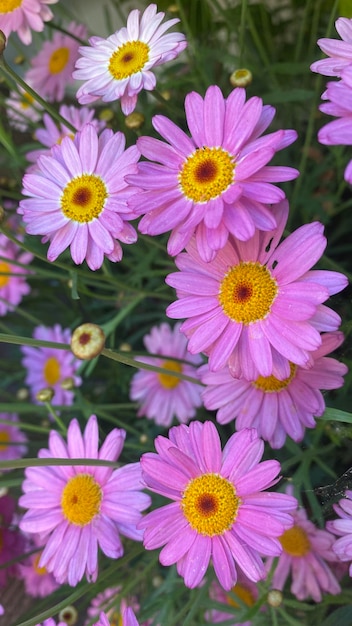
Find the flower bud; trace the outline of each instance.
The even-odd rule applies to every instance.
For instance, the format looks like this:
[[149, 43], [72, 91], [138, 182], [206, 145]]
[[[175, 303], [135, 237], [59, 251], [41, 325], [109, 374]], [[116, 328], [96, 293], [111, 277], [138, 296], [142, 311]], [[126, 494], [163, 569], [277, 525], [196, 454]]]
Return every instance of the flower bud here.
[[73, 626], [77, 623], [78, 619], [78, 613], [75, 607], [71, 605], [66, 607], [59, 612], [59, 621], [65, 622], [69, 626]]
[[92, 359], [100, 354], [104, 348], [105, 342], [105, 335], [102, 329], [97, 325], [90, 323], [85, 323], [75, 329], [72, 335], [71, 342], [71, 349], [74, 355], [79, 359], [84, 360], [88, 360]]
[[230, 77], [230, 82], [233, 87], [245, 87], [249, 85], [252, 81], [252, 75], [251, 71], [245, 68], [241, 68], [243, 69], [238, 69], [233, 72]]
[[142, 113], [134, 112], [125, 117], [125, 124], [127, 128], [135, 130], [139, 129], [144, 123], [145, 119]]
[[282, 603], [283, 599], [283, 595], [281, 591], [276, 589], [273, 589], [268, 592], [267, 599], [268, 605], [274, 608], [275, 608], [279, 607]]
[[39, 402], [50, 403], [53, 398], [55, 394], [54, 390], [52, 388], [48, 387], [40, 390], [36, 393], [36, 398]]
[[0, 55], [2, 54], [5, 49], [7, 40], [5, 34], [0, 29]]
[[60, 386], [61, 386], [62, 389], [70, 391], [74, 389], [75, 385], [74, 379], [72, 377], [68, 377], [64, 379], [63, 379]]

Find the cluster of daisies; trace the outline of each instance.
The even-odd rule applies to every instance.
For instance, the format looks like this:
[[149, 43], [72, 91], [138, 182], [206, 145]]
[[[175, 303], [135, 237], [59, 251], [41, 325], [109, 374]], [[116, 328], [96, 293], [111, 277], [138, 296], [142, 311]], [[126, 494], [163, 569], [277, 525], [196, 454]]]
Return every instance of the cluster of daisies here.
[[[139, 462], [115, 465], [123, 452], [126, 430], [114, 428], [100, 445], [98, 419], [91, 414], [82, 433], [78, 420], [71, 420], [66, 433], [51, 430], [47, 447], [37, 454], [49, 464], [26, 468], [19, 505], [26, 510], [16, 525], [15, 501], [7, 495], [0, 498], [0, 564], [19, 557], [25, 550], [34, 552], [25, 562], [0, 571], [1, 585], [9, 574], [23, 578], [28, 594], [45, 597], [63, 583], [76, 586], [85, 576], [90, 583], [98, 580], [98, 550], [111, 559], [122, 558], [126, 539], [142, 543], [147, 551], [161, 548], [159, 559], [163, 566], [175, 565], [187, 588], [203, 586], [211, 563], [217, 580], [210, 586], [210, 597], [231, 607], [255, 604], [258, 597], [257, 583], [273, 571], [272, 586], [280, 591], [291, 574], [291, 592], [300, 600], [321, 601], [323, 593], [340, 593], [341, 562], [352, 562], [352, 491], [334, 508], [339, 518], [322, 530], [314, 525], [289, 488], [284, 493], [272, 490], [280, 478], [281, 465], [277, 460], [263, 460], [265, 442], [280, 449], [288, 436], [298, 443], [326, 408], [321, 390], [341, 388], [347, 367], [329, 355], [343, 343], [340, 318], [325, 302], [348, 285], [346, 277], [338, 272], [312, 269], [323, 255], [327, 243], [320, 222], [305, 224], [282, 240], [289, 213], [288, 200], [276, 184], [296, 178], [298, 170], [268, 163], [297, 138], [294, 130], [267, 132], [276, 110], [237, 87], [226, 98], [216, 84], [209, 87], [204, 96], [193, 91], [186, 96], [184, 108], [189, 133], [161, 114], [153, 117], [152, 124], [160, 138], [142, 136], [128, 148], [123, 133], [112, 131], [85, 104], [120, 101], [123, 114], [133, 114], [141, 89], [152, 91], [157, 83], [153, 68], [176, 58], [187, 46], [183, 33], [166, 33], [178, 20], [163, 21], [164, 16], [153, 3], [142, 13], [132, 10], [126, 26], [106, 39], [94, 36], [86, 47], [79, 45], [87, 35], [85, 27], [71, 23], [67, 33], [56, 32], [32, 61], [25, 80], [42, 98], [60, 103], [67, 86], [82, 80], [76, 96], [81, 107], [60, 105], [60, 127], [25, 90], [11, 93], [8, 102], [12, 122], [19, 131], [42, 119], [34, 138], [42, 145], [27, 154], [28, 167], [23, 179], [23, 199], [17, 208], [29, 235], [41, 235], [48, 245], [47, 258], [53, 262], [69, 248], [73, 262], [98, 271], [106, 258], [113, 263], [122, 260], [122, 244], [135, 244], [139, 232], [152, 236], [170, 232], [167, 249], [178, 270], [166, 276], [166, 283], [176, 290], [176, 300], [167, 307], [166, 316], [183, 322], [154, 326], [143, 339], [150, 356], [138, 356], [137, 362], [159, 367], [159, 371], [141, 370], [132, 377], [130, 398], [138, 404], [138, 416], [152, 419], [161, 427], [170, 427], [175, 417], [181, 423], [155, 439], [155, 452], [143, 454]], [[51, 389], [53, 405], [70, 405], [81, 382], [79, 361], [70, 350], [44, 346], [22, 347], [23, 363], [33, 402], [41, 402], [43, 389]], [[347, 47], [322, 39], [319, 46], [333, 58], [315, 63], [311, 69], [342, 78], [328, 86], [324, 111], [343, 118], [321, 130], [321, 142], [338, 144], [337, 137], [348, 137], [348, 91], [352, 84], [352, 54]], [[1, 234], [0, 245], [0, 316], [13, 309], [29, 291], [31, 256]], [[32, 30], [42, 31], [56, 0], [5, 0], [0, 7], [0, 27], [7, 36], [13, 31], [28, 45]], [[121, 623], [125, 626], [137, 626], [138, 599], [125, 599], [119, 587], [94, 600], [89, 618], [98, 626]], [[0, 414], [0, 459], [9, 460], [25, 456], [28, 443], [15, 414]], [[69, 345], [72, 333], [58, 324], [51, 328], [38, 325], [33, 334], [35, 341]], [[223, 446], [214, 422], [193, 420], [200, 405], [215, 413], [218, 424], [234, 423], [236, 431]], [[352, 19], [336, 22], [341, 35], [352, 47]], [[164, 497], [169, 502], [145, 514], [152, 501], [145, 489]], [[230, 618], [233, 614], [213, 609], [205, 617], [211, 624]], [[57, 459], [80, 459], [82, 465], [57, 465]], [[118, 616], [104, 608], [116, 596]], [[51, 618], [43, 626], [56, 626]]]

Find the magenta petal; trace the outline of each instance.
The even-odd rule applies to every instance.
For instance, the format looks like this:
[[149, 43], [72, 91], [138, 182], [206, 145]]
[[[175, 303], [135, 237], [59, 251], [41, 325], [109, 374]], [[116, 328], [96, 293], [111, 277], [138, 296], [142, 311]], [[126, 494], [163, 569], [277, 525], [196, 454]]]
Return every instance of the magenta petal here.
[[211, 538], [201, 535], [197, 535], [187, 554], [185, 555], [184, 570], [184, 577], [185, 585], [190, 588], [194, 588], [198, 586], [204, 577], [208, 567], [211, 554], [211, 549], [212, 543]]
[[212, 556], [215, 573], [221, 585], [225, 590], [229, 590], [236, 584], [237, 578], [237, 574], [234, 562], [233, 556], [224, 537], [220, 536], [215, 536], [212, 541]]

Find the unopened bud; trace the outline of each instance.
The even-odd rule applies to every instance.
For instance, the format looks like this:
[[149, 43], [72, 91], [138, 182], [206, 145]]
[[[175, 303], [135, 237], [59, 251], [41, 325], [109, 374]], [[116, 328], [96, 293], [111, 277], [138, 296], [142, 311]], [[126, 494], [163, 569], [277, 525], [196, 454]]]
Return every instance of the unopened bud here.
[[14, 63], [18, 65], [22, 65], [25, 61], [26, 60], [24, 56], [21, 54], [19, 55], [17, 55], [14, 59]]
[[241, 68], [243, 69], [238, 69], [233, 72], [230, 77], [230, 82], [232, 86], [237, 87], [245, 87], [249, 85], [252, 81], [252, 75], [251, 71], [245, 68]]
[[172, 4], [167, 7], [167, 11], [171, 13], [178, 13], [179, 9], [178, 5], [175, 3], [176, 4]]
[[65, 622], [68, 626], [73, 626], [77, 623], [78, 619], [78, 613], [75, 607], [73, 606], [67, 606], [59, 612], [59, 621]]
[[109, 108], [105, 108], [101, 110], [99, 114], [99, 119], [103, 121], [108, 122], [112, 120], [114, 116], [114, 112]]
[[145, 434], [141, 434], [139, 438], [140, 443], [142, 444], [146, 444], [148, 440], [148, 436]]
[[48, 387], [38, 391], [36, 394], [36, 398], [39, 402], [43, 402], [46, 403], [51, 402], [55, 394], [54, 390], [53, 389]]
[[28, 389], [26, 388], [21, 388], [17, 391], [16, 395], [17, 399], [21, 401], [28, 399], [29, 393]]
[[6, 37], [3, 31], [0, 30], [0, 55], [2, 54], [5, 49], [6, 45]]
[[97, 325], [90, 323], [85, 323], [75, 329], [72, 335], [71, 342], [71, 349], [74, 355], [79, 359], [84, 360], [88, 360], [92, 359], [100, 354], [104, 348], [105, 344], [105, 335], [102, 329]]
[[130, 352], [132, 349], [131, 345], [129, 343], [125, 342], [119, 346], [119, 351], [126, 352]]
[[68, 377], [63, 379], [60, 385], [62, 389], [70, 391], [74, 389], [75, 385], [74, 379], [72, 377]]
[[125, 117], [125, 123], [126, 127], [133, 130], [137, 130], [138, 129], [144, 124], [145, 118], [142, 113], [134, 112]]
[[268, 605], [274, 608], [275, 608], [279, 607], [282, 603], [283, 599], [283, 595], [281, 591], [276, 589], [275, 589], [268, 591], [267, 599]]

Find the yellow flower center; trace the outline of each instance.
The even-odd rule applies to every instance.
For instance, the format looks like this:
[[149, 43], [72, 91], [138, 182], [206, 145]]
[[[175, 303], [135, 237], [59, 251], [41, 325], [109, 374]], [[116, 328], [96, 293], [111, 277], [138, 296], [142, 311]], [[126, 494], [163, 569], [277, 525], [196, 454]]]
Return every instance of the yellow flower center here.
[[21, 6], [23, 1], [24, 0], [1, 0], [0, 5], [0, 13], [10, 13]]
[[102, 491], [100, 486], [90, 474], [78, 474], [69, 480], [64, 489], [62, 494], [61, 503], [62, 511], [65, 518], [72, 524], [79, 526], [85, 526], [90, 523], [99, 512], [102, 498]]
[[49, 62], [49, 70], [50, 74], [58, 74], [63, 71], [67, 64], [70, 56], [70, 49], [66, 47], [62, 47], [55, 50], [50, 57]]
[[10, 266], [8, 263], [0, 261], [0, 289], [6, 286], [8, 283], [10, 279], [10, 275], [4, 275], [6, 274], [10, 274], [11, 270]]
[[64, 215], [70, 219], [82, 223], [87, 223], [98, 217], [103, 210], [108, 193], [104, 182], [99, 176], [92, 174], [83, 174], [72, 179], [66, 186], [61, 197], [61, 208]]
[[236, 518], [241, 501], [236, 495], [235, 488], [231, 482], [217, 474], [209, 473], [191, 480], [188, 484], [183, 494], [181, 505], [185, 516], [192, 528], [202, 535], [209, 536], [220, 535], [231, 528]]
[[[180, 381], [178, 377], [166, 374], [160, 373], [158, 375], [158, 379], [161, 385], [166, 389], [173, 389], [179, 385]], [[171, 360], [166, 360], [160, 365], [165, 369], [175, 372], [180, 373], [182, 372], [182, 367], [181, 363]]]
[[40, 568], [39, 563], [41, 556], [42, 552], [40, 552], [40, 553], [36, 555], [32, 564], [34, 572], [39, 576], [43, 576], [47, 574], [48, 573], [46, 568], [45, 567], [41, 567]]
[[45, 362], [43, 374], [46, 382], [49, 386], [54, 385], [59, 381], [61, 373], [60, 370], [60, 363], [56, 357], [49, 357]]
[[302, 557], [306, 555], [310, 550], [310, 543], [306, 533], [300, 526], [296, 525], [290, 529], [284, 532], [282, 536], [279, 539], [283, 549], [286, 553], [293, 557]]
[[[241, 608], [241, 603], [249, 607], [254, 605], [255, 601], [253, 595], [249, 589], [242, 585], [238, 583], [233, 587], [231, 591], [233, 595], [229, 595], [227, 597], [228, 604], [236, 608]], [[234, 594], [240, 601], [240, 605], [233, 597]]]
[[247, 325], [265, 318], [268, 314], [278, 292], [277, 282], [271, 275], [266, 267], [257, 262], [241, 262], [237, 265], [232, 267], [227, 273], [221, 283], [219, 291], [219, 301], [225, 314], [232, 320]]
[[281, 391], [289, 385], [296, 374], [297, 369], [296, 365], [290, 362], [290, 374], [285, 380], [280, 380], [273, 376], [273, 375], [266, 377], [259, 376], [256, 381], [252, 382], [253, 386], [261, 390], [266, 393], [277, 393]]
[[197, 203], [203, 203], [219, 196], [233, 183], [235, 165], [232, 156], [221, 148], [217, 147], [211, 148], [207, 147], [203, 147], [198, 149], [189, 157], [185, 161], [179, 174], [179, 181], [183, 192], [186, 197]]
[[7, 445], [10, 441], [10, 436], [8, 432], [4, 430], [2, 432], [0, 429], [0, 451], [3, 451], [7, 449], [8, 447], [8, 445]]
[[121, 46], [114, 52], [110, 58], [108, 68], [114, 79], [119, 80], [124, 79], [142, 70], [149, 58], [149, 53], [150, 49], [148, 45], [141, 41], [137, 40], [127, 42]]
[[29, 93], [25, 93], [22, 95], [22, 99], [20, 105], [21, 108], [26, 110], [27, 109], [31, 106], [33, 105], [34, 99]]

